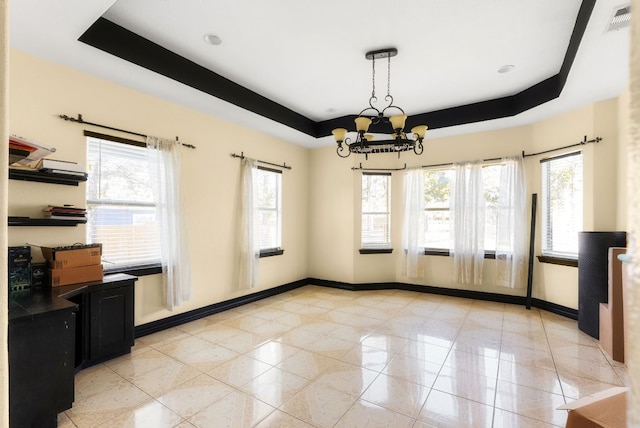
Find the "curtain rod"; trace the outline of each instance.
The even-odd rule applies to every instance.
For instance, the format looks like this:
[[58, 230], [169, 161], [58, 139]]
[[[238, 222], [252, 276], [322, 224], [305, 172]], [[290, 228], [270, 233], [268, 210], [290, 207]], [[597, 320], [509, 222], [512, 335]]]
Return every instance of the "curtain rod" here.
[[[291, 170], [293, 168], [290, 166], [286, 165], [286, 162], [282, 164], [282, 165], [269, 162], [256, 159], [256, 161], [260, 163], [277, 167], [279, 167]], [[240, 155], [233, 153], [230, 154], [231, 157], [236, 158], [245, 159], [244, 152], [240, 152], [242, 153]]]
[[[91, 122], [85, 121], [82, 116], [82, 114], [78, 114], [78, 118], [74, 118], [66, 115], [59, 115], [60, 118], [66, 121], [89, 125], [120, 132], [126, 133], [131, 135], [135, 135], [144, 138], [149, 137], [145, 134], [140, 133], [126, 130], [109, 126]], [[189, 148], [194, 149], [197, 147], [193, 145], [185, 143], [179, 143], [183, 146]], [[176, 137], [176, 141], [179, 141], [178, 137]]]
[[[581, 142], [557, 148], [547, 150], [535, 153], [525, 154], [525, 151], [522, 151], [522, 158], [527, 157], [536, 156], [552, 152], [574, 147], [588, 144], [589, 143], [597, 143], [603, 140], [600, 136], [590, 140], [587, 140], [586, 134]], [[405, 162], [404, 167], [400, 168], [391, 168], [387, 169], [383, 168], [363, 168], [361, 162], [359, 167], [352, 167], [351, 170], [374, 171], [399, 171], [408, 169]], [[455, 163], [442, 163], [440, 164], [423, 165], [418, 168], [429, 168], [449, 166]], [[488, 159], [483, 159], [484, 162], [498, 161], [503, 158], [490, 158]]]

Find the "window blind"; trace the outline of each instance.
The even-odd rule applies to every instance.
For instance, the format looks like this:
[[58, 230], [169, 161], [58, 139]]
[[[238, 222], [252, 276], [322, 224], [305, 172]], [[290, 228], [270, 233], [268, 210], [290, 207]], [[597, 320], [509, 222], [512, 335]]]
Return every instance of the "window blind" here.
[[544, 255], [573, 258], [577, 257], [578, 251], [578, 232], [582, 230], [583, 172], [582, 152], [572, 153], [542, 160], [542, 233], [542, 251]]
[[86, 187], [87, 205], [87, 242], [102, 244], [105, 268], [137, 266], [160, 263], [160, 247], [159, 224], [157, 220], [145, 148], [89, 137], [87, 141], [87, 166], [88, 178]]

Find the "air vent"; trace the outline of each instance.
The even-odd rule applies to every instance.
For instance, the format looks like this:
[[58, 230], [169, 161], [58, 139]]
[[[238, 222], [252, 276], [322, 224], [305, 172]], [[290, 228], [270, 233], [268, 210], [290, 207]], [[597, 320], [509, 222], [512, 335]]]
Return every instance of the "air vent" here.
[[616, 8], [609, 23], [608, 27], [607, 32], [618, 30], [622, 28], [630, 26], [631, 20], [631, 6], [629, 3], [628, 5]]

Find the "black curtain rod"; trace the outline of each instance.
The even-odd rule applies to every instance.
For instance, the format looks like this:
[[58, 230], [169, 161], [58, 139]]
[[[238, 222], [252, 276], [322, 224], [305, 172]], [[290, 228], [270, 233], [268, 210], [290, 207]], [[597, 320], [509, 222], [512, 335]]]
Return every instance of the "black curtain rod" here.
[[[126, 130], [109, 126], [91, 122], [85, 121], [82, 116], [82, 114], [78, 114], [77, 118], [72, 117], [65, 115], [59, 115], [60, 118], [64, 120], [87, 125], [94, 126], [115, 131], [126, 133], [132, 135], [138, 136], [146, 139], [148, 136], [145, 134], [140, 133]], [[182, 146], [189, 148], [195, 149], [197, 147], [193, 145], [185, 143], [181, 143]], [[176, 141], [179, 141], [178, 137], [176, 137]]]
[[[260, 163], [277, 167], [284, 168], [290, 170], [292, 169], [292, 167], [287, 165], [286, 166], [286, 162], [282, 164], [282, 165], [269, 162], [256, 159], [256, 161]], [[245, 158], [244, 153], [242, 151], [240, 155], [233, 153], [229, 154], [234, 158], [238, 158], [243, 159]]]
[[[585, 145], [589, 143], [597, 143], [603, 140], [600, 136], [590, 140], [587, 140], [587, 136], [585, 135], [582, 141], [578, 143], [534, 153], [526, 154], [522, 150], [522, 158], [527, 157], [536, 156], [570, 148], [578, 146]], [[352, 167], [351, 170], [374, 171], [399, 171], [407, 169], [406, 162], [402, 168], [392, 168], [388, 169], [380, 168], [363, 168], [361, 162], [359, 167]], [[440, 164], [423, 165], [419, 168], [429, 168], [449, 166], [454, 165], [454, 163], [442, 163]], [[488, 159], [483, 159], [484, 162], [498, 161], [503, 158], [490, 158]]]
[[352, 167], [351, 169], [355, 171], [356, 170], [371, 171], [399, 171], [407, 169], [406, 164], [406, 162], [402, 168], [368, 168], [362, 167], [362, 162], [361, 164], [360, 162], [359, 167]]

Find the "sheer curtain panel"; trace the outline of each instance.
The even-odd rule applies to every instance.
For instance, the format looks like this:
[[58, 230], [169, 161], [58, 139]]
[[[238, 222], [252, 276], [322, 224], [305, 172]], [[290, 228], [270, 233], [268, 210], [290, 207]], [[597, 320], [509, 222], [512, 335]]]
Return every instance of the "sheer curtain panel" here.
[[496, 269], [496, 284], [514, 288], [523, 286], [526, 259], [527, 245], [526, 239], [527, 234], [526, 225], [526, 186], [523, 157], [503, 158], [500, 177], [500, 190], [497, 216]]
[[404, 275], [409, 278], [417, 278], [423, 276], [424, 272], [420, 272], [419, 257], [425, 250], [421, 245], [424, 240], [426, 227], [424, 181], [424, 172], [420, 169], [414, 169], [405, 173], [404, 182], [404, 191], [403, 248], [406, 252], [404, 267]]
[[240, 250], [239, 259], [238, 285], [240, 289], [249, 289], [255, 287], [258, 275], [260, 251], [256, 237], [260, 236], [258, 229], [259, 225], [258, 211], [255, 207], [254, 187], [255, 175], [257, 168], [257, 164], [256, 160], [244, 157], [241, 162], [241, 186], [240, 217], [241, 220], [238, 246]]
[[147, 140], [147, 149], [151, 179], [156, 207], [156, 212], [160, 225], [161, 257], [164, 297], [166, 308], [171, 310], [191, 299], [191, 272], [186, 223], [184, 218], [181, 214], [182, 208], [180, 177], [180, 142], [149, 136]]
[[455, 182], [452, 189], [450, 212], [451, 229], [453, 233], [453, 270], [452, 279], [455, 283], [481, 285], [484, 259], [484, 217], [485, 201], [483, 191], [482, 168], [482, 161], [472, 162], [456, 163], [454, 167], [455, 171]]

